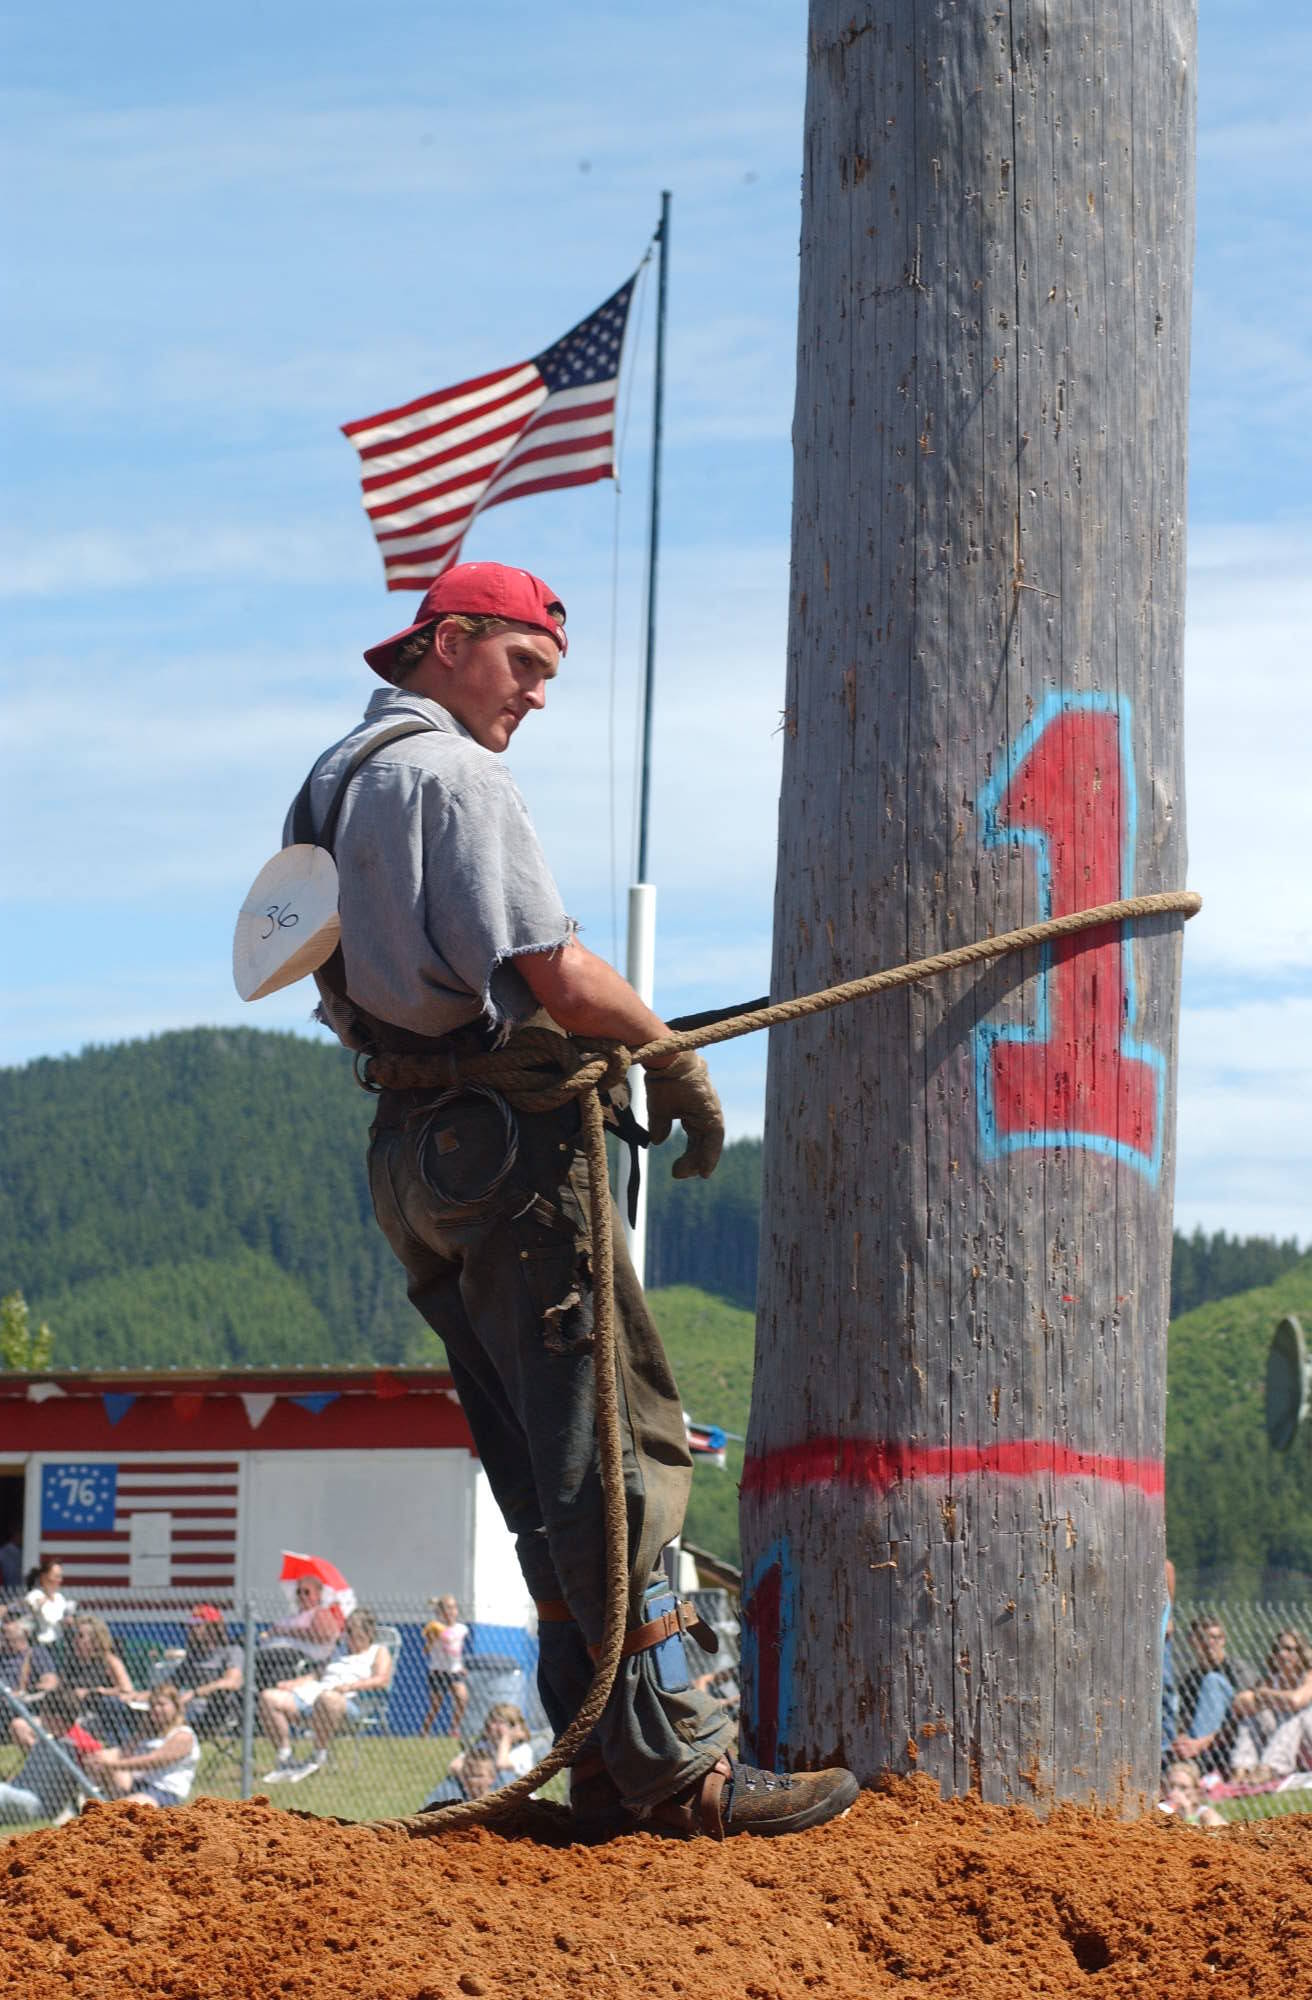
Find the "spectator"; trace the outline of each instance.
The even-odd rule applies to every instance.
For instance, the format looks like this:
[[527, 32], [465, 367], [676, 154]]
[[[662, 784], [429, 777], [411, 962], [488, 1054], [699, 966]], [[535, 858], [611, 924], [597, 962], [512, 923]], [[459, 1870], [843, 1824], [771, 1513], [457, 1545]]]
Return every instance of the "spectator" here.
[[509, 1780], [509, 1774], [499, 1774], [494, 1754], [486, 1748], [472, 1748], [459, 1759], [460, 1769], [457, 1773], [453, 1765], [444, 1778], [425, 1800], [421, 1810], [481, 1797], [499, 1788]]
[[0, 1625], [0, 1688], [28, 1697], [44, 1694], [55, 1687], [57, 1679], [54, 1657], [48, 1647], [31, 1645], [26, 1620], [11, 1614]]
[[1171, 1758], [1175, 1739], [1178, 1733], [1179, 1707], [1179, 1692], [1175, 1676], [1173, 1612], [1176, 1581], [1175, 1566], [1171, 1558], [1165, 1558], [1165, 1595], [1161, 1617], [1162, 1692], [1161, 1701], [1160, 1750], [1161, 1767], [1164, 1773]]
[[326, 1663], [339, 1645], [344, 1625], [344, 1615], [339, 1606], [325, 1602], [325, 1586], [320, 1579], [309, 1575], [296, 1578], [294, 1589], [297, 1611], [286, 1619], [270, 1624], [260, 1636], [258, 1643], [257, 1681], [264, 1685], [287, 1676], [302, 1660], [315, 1664]]
[[24, 1602], [34, 1617], [36, 1626], [34, 1637], [36, 1644], [49, 1647], [57, 1643], [63, 1618], [74, 1609], [75, 1600], [65, 1596], [62, 1590], [63, 1577], [62, 1566], [57, 1558], [45, 1555], [29, 1573]]
[[469, 1633], [469, 1626], [461, 1621], [457, 1600], [448, 1593], [431, 1601], [439, 1615], [424, 1626], [422, 1635], [428, 1672], [429, 1706], [419, 1732], [422, 1738], [436, 1724], [444, 1699], [450, 1698], [449, 1733], [458, 1736], [469, 1696], [463, 1656]]
[[447, 1774], [461, 1782], [471, 1758], [492, 1757], [496, 1789], [529, 1772], [535, 1760], [529, 1731], [523, 1713], [511, 1703], [496, 1703], [489, 1708], [478, 1737], [469, 1749], [453, 1756]]
[[[298, 1676], [260, 1691], [258, 1698], [263, 1731], [275, 1748], [275, 1765], [264, 1782], [303, 1779], [324, 1768], [329, 1744], [346, 1716], [357, 1712], [356, 1696], [367, 1691], [389, 1687], [392, 1671], [391, 1651], [377, 1640], [374, 1613], [361, 1607], [347, 1617], [343, 1636], [344, 1652], [329, 1662], [318, 1676]], [[294, 1767], [290, 1733], [293, 1720], [309, 1718], [313, 1748], [308, 1760]]]
[[1251, 1686], [1257, 1676], [1245, 1662], [1228, 1657], [1228, 1636], [1219, 1618], [1199, 1614], [1188, 1627], [1186, 1662], [1178, 1683], [1178, 1707], [1183, 1726], [1172, 1745], [1176, 1758], [1195, 1762], [1200, 1770], [1229, 1775], [1230, 1761], [1240, 1722], [1234, 1704], [1238, 1691]]
[[103, 1745], [76, 1721], [76, 1702], [67, 1690], [54, 1689], [43, 1704], [43, 1722], [50, 1734], [33, 1738], [27, 1756], [12, 1782], [0, 1783], [0, 1823], [21, 1823], [41, 1819], [60, 1821], [74, 1814], [81, 1792], [74, 1767], [80, 1766], [85, 1770]]
[[1312, 1767], [1312, 1646], [1297, 1632], [1289, 1628], [1278, 1632], [1265, 1664], [1263, 1680], [1255, 1687], [1236, 1693], [1232, 1709], [1240, 1721], [1230, 1760], [1234, 1778], [1289, 1777], [1295, 1769]]
[[94, 1615], [79, 1613], [68, 1620], [69, 1650], [64, 1661], [63, 1682], [71, 1688], [92, 1730], [113, 1744], [124, 1745], [138, 1732], [139, 1714], [125, 1705], [135, 1690], [123, 1660], [114, 1649], [113, 1639], [105, 1622]]
[[204, 1737], [230, 1727], [237, 1713], [236, 1697], [243, 1683], [243, 1649], [230, 1641], [221, 1611], [213, 1605], [196, 1605], [186, 1625], [184, 1658], [178, 1663], [173, 1678], [189, 1723]]
[[19, 1590], [22, 1574], [22, 1558], [20, 1540], [17, 1524], [11, 1519], [7, 1526], [4, 1541], [0, 1546], [0, 1593], [7, 1599], [11, 1593]]
[[[69, 1691], [77, 1709], [95, 1732], [111, 1741], [126, 1742], [135, 1730], [135, 1718], [124, 1702], [133, 1692], [131, 1680], [122, 1660], [113, 1649], [112, 1638], [103, 1620], [88, 1614], [80, 1614], [69, 1620], [69, 1654], [59, 1685]], [[10, 1724], [10, 1735], [24, 1750], [30, 1750], [38, 1739], [31, 1725], [19, 1717]]]
[[185, 1720], [179, 1689], [170, 1682], [150, 1690], [149, 1717], [153, 1733], [132, 1750], [105, 1748], [88, 1758], [88, 1765], [113, 1793], [155, 1807], [171, 1807], [185, 1802], [192, 1788], [199, 1764], [200, 1748], [196, 1733]]
[[1160, 1805], [1164, 1812], [1189, 1824], [1215, 1827], [1225, 1825], [1224, 1817], [1205, 1800], [1200, 1786], [1198, 1769], [1191, 1761], [1181, 1760], [1169, 1765], [1164, 1775]]

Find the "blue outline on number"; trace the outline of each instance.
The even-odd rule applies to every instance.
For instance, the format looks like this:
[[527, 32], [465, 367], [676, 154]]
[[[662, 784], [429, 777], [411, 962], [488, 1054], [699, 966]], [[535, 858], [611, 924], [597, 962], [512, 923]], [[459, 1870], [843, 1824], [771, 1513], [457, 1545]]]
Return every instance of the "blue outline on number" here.
[[[796, 1636], [795, 1625], [795, 1580], [788, 1537], [782, 1536], [771, 1543], [754, 1567], [742, 1596], [743, 1605], [749, 1604], [769, 1570], [778, 1565], [780, 1572], [778, 1704], [775, 1735], [776, 1763], [790, 1737], [793, 1708], [793, 1674]], [[752, 1688], [751, 1708], [754, 1712], [759, 1708], [760, 1692], [759, 1642], [755, 1631], [744, 1616], [740, 1646], [743, 1684]]]
[[[1040, 945], [1034, 1025], [1000, 1026], [981, 1022], [974, 1031], [976, 1088], [981, 1156], [989, 1158], [1028, 1148], [1076, 1147], [1113, 1157], [1157, 1183], [1162, 1162], [1166, 1066], [1161, 1050], [1132, 1036], [1137, 1008], [1133, 942], [1122, 930], [1121, 949], [1126, 1021], [1120, 1044], [1121, 1056], [1148, 1064], [1155, 1071], [1156, 1099], [1153, 1154], [1103, 1135], [1061, 1128], [999, 1137], [993, 1088], [992, 1049], [997, 1042], [1048, 1042], [1051, 1038], [1049, 979], [1052, 961], [1051, 944]], [[1116, 713], [1122, 763], [1123, 841], [1121, 860], [1121, 897], [1132, 896], [1137, 833], [1137, 794], [1131, 746], [1132, 709], [1126, 699], [1100, 693], [1050, 694], [1011, 746], [1004, 766], [980, 791], [977, 801], [984, 846], [1026, 846], [1033, 849], [1040, 918], [1052, 915], [1052, 884], [1046, 835], [1001, 823], [998, 817], [1000, 806], [1021, 764], [1057, 716], [1079, 710]]]

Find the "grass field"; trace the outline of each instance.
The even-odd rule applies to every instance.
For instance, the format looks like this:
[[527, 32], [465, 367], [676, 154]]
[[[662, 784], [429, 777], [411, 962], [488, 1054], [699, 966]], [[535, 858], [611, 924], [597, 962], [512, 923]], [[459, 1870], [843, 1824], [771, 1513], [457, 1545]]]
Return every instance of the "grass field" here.
[[[355, 1819], [370, 1819], [399, 1816], [414, 1812], [443, 1777], [458, 1747], [456, 1739], [391, 1736], [338, 1740], [326, 1769], [297, 1783], [284, 1782], [266, 1787], [261, 1780], [274, 1764], [271, 1748], [261, 1736], [256, 1738], [253, 1764], [255, 1793], [266, 1793], [271, 1802], [305, 1812]], [[193, 1796], [215, 1796], [235, 1799], [241, 1796], [240, 1748], [205, 1743]], [[0, 1750], [0, 1778], [12, 1780], [22, 1757], [15, 1749]], [[35, 1829], [46, 1821], [0, 1826], [0, 1837]], [[544, 1795], [555, 1796], [563, 1792], [563, 1779], [550, 1782]]]

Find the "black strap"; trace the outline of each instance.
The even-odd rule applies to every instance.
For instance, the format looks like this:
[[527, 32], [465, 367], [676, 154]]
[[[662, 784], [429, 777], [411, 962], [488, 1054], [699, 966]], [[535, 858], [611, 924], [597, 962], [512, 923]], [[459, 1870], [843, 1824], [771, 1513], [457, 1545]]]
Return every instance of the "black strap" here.
[[292, 832], [294, 842], [317, 845], [332, 854], [338, 823], [348, 787], [363, 764], [377, 752], [396, 741], [439, 728], [437, 724], [416, 717], [384, 729], [355, 752], [338, 782], [321, 831], [315, 835], [311, 799], [311, 788], [319, 760], [307, 776], [294, 804]]
[[[316, 837], [310, 790], [321, 758], [310, 771], [294, 803], [292, 817], [292, 837], [294, 842], [320, 846], [332, 854], [338, 822], [348, 786], [363, 764], [377, 752], [395, 741], [438, 728], [437, 724], [415, 717], [385, 729], [373, 737], [354, 754], [337, 785], [320, 833]], [[362, 1032], [372, 1035], [375, 1031], [374, 1018], [350, 999], [346, 985], [344, 958], [340, 944], [317, 970], [317, 977], [331, 993], [354, 1009]]]

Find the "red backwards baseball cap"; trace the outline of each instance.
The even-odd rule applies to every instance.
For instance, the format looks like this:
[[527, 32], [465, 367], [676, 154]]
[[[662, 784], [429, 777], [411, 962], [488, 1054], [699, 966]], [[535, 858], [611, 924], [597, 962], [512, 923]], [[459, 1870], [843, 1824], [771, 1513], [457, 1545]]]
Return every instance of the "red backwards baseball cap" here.
[[195, 1606], [188, 1620], [189, 1625], [197, 1625], [215, 1623], [221, 1623], [223, 1614], [216, 1606], [205, 1603]]
[[398, 673], [413, 664], [428, 647], [432, 628], [441, 617], [451, 614], [496, 617], [544, 631], [557, 643], [563, 656], [567, 649], [564, 604], [542, 580], [521, 569], [490, 562], [455, 565], [438, 578], [425, 594], [414, 623], [363, 653], [364, 660], [383, 678], [395, 684]]

